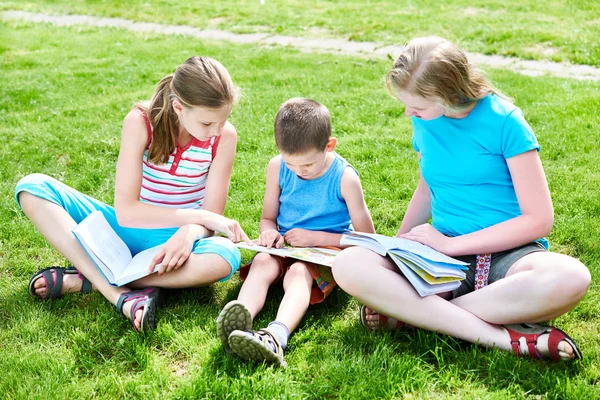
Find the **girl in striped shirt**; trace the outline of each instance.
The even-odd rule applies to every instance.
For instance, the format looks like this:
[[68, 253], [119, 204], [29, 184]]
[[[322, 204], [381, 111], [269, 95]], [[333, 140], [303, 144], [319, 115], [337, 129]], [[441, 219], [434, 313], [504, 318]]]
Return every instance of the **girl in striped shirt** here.
[[[29, 290], [31, 295], [43, 299], [56, 299], [69, 292], [98, 290], [117, 307], [118, 312], [130, 318], [136, 332], [155, 328], [154, 316], [159, 298], [159, 288], [197, 287], [229, 279], [240, 266], [241, 257], [233, 242], [249, 240], [238, 223], [223, 216], [235, 153], [237, 138], [236, 130], [227, 120], [239, 93], [226, 69], [215, 59], [195, 56], [189, 59], [174, 72], [161, 80], [149, 103], [140, 103], [125, 117], [117, 166], [114, 208], [87, 196], [46, 175], [32, 174], [21, 179], [16, 188], [16, 199], [25, 213], [40, 232], [74, 267], [66, 268], [54, 266], [39, 271], [30, 279]], [[72, 234], [72, 229], [95, 209], [101, 211], [117, 234], [127, 244], [133, 256], [144, 249], [164, 244], [148, 269], [161, 264], [159, 271], [122, 287], [113, 287], [106, 280]], [[225, 234], [227, 238], [214, 236], [215, 232]]]

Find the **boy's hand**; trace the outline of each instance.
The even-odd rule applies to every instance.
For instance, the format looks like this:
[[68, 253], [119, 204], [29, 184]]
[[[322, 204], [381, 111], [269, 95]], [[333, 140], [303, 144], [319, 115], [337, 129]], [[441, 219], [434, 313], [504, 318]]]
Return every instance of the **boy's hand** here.
[[273, 247], [277, 248], [281, 248], [284, 242], [284, 238], [277, 230], [271, 229], [260, 233], [259, 240], [259, 245], [269, 248]]
[[191, 254], [193, 245], [197, 238], [197, 232], [194, 232], [194, 225], [184, 225], [178, 229], [176, 233], [167, 241], [153, 258], [149, 267], [148, 272], [154, 271], [155, 266], [160, 263], [161, 265], [158, 271], [159, 276], [172, 270], [176, 270], [184, 264]]
[[300, 228], [291, 229], [285, 233], [285, 241], [292, 246], [297, 247], [303, 247], [318, 246], [319, 242], [320, 232], [311, 231]]

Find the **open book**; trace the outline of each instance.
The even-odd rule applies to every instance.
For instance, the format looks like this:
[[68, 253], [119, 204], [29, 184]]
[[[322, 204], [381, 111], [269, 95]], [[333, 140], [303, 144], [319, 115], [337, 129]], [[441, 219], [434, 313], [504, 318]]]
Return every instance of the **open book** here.
[[283, 257], [288, 257], [308, 262], [331, 267], [336, 256], [339, 252], [339, 250], [329, 248], [311, 247], [293, 247], [285, 245], [285, 246], [279, 249], [275, 248], [269, 248], [257, 245], [251, 246], [245, 244], [244, 242], [236, 243], [237, 247], [258, 252], [267, 252], [267, 253]]
[[[121, 286], [150, 274], [148, 269], [154, 256], [162, 246], [161, 245], [142, 251], [133, 258], [130, 251], [125, 243], [113, 230], [104, 216], [100, 211], [94, 211], [73, 229], [73, 233], [89, 256], [112, 286]], [[154, 270], [155, 273], [161, 265], [157, 265]]]
[[383, 256], [389, 255], [416, 290], [422, 296], [451, 291], [459, 287], [462, 279], [466, 278], [466, 263], [460, 261], [447, 256], [421, 243], [397, 237], [390, 237], [377, 234], [361, 233], [349, 233], [343, 235], [339, 245], [346, 246], [359, 246], [367, 248]]

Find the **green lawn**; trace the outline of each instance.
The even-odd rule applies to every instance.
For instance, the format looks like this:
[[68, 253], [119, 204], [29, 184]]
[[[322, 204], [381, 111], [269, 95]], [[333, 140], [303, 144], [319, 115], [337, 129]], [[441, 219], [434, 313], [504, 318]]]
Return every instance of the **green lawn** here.
[[204, 1], [156, 0], [7, 0], [0, 3], [0, 9], [14, 9], [48, 13], [89, 15], [126, 18], [139, 21], [189, 25], [204, 28], [226, 29], [236, 32], [256, 32], [317, 37], [341, 37], [356, 41], [375, 41], [387, 44], [403, 44], [412, 37], [434, 34], [458, 41], [469, 51], [534, 59], [545, 59], [600, 66], [600, 3], [596, 0], [481, 0], [474, 2], [470, 0], [437, 1], [431, 0], [263, 0], [234, 0]]
[[[366, 332], [359, 324], [357, 302], [338, 290], [324, 304], [311, 308], [299, 330], [291, 338], [286, 358], [290, 368], [281, 370], [225, 356], [216, 335], [215, 318], [224, 304], [235, 298], [241, 284], [237, 276], [228, 282], [197, 290], [173, 291], [167, 298], [155, 332], [140, 337], [100, 294], [68, 296], [58, 301], [41, 303], [27, 294], [27, 280], [38, 268], [66, 262], [37, 233], [13, 200], [15, 183], [31, 172], [45, 172], [90, 195], [112, 204], [114, 175], [122, 118], [137, 100], [149, 98], [158, 80], [194, 53], [217, 57], [228, 69], [245, 94], [230, 118], [239, 132], [238, 151], [226, 214], [240, 221], [250, 236], [257, 236], [266, 164], [276, 151], [272, 136], [272, 122], [279, 105], [289, 97], [310, 96], [329, 107], [339, 151], [359, 170], [377, 231], [392, 235], [398, 227], [418, 178], [416, 156], [410, 145], [411, 129], [401, 106], [386, 94], [381, 80], [390, 63], [280, 49], [202, 42], [182, 36], [136, 35], [119, 29], [61, 28], [46, 24], [0, 23], [0, 57], [3, 84], [0, 93], [0, 303], [0, 397], [7, 398], [303, 398], [510, 398], [591, 399], [600, 397], [599, 299], [600, 213], [597, 131], [600, 84], [546, 77], [530, 78], [499, 70], [488, 70], [490, 78], [522, 107], [542, 146], [541, 156], [552, 191], [556, 215], [551, 247], [580, 258], [591, 270], [594, 282], [587, 297], [574, 311], [554, 321], [577, 341], [586, 358], [579, 363], [551, 364], [516, 358], [506, 353], [468, 346], [448, 337], [425, 332], [378, 334]], [[79, 2], [69, 9], [77, 13], [117, 15], [111, 3], [99, 1]], [[256, 324], [261, 325], [273, 319], [282, 292], [274, 290]], [[155, 21], [171, 4], [165, 0], [149, 13], [141, 13], [143, 5], [129, 9]], [[42, 4], [45, 11], [66, 11], [68, 2], [56, 1]], [[287, 16], [280, 23], [291, 27], [302, 23]], [[309, 19], [308, 3], [299, 15]], [[17, 3], [3, 2], [2, 8], [15, 8]]]

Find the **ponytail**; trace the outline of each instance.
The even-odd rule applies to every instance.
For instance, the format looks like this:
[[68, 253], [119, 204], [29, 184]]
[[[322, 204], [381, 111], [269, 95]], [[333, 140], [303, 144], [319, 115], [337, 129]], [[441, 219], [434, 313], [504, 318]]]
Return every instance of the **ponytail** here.
[[233, 83], [227, 70], [217, 61], [211, 58], [195, 56], [190, 58], [183, 64], [178, 67], [174, 74], [167, 75], [159, 83], [148, 105], [140, 103], [136, 106], [145, 110], [152, 127], [152, 138], [148, 155], [148, 161], [157, 164], [167, 163], [176, 146], [179, 129], [179, 119], [173, 108], [173, 99], [179, 100], [184, 107], [192, 107], [196, 106], [214, 109], [232, 105], [236, 102], [240, 92]]
[[173, 109], [172, 104], [171, 86], [173, 78], [173, 73], [163, 78], [159, 83], [146, 110], [149, 119], [153, 129], [152, 136], [152, 141], [150, 145], [148, 156], [149, 161], [156, 164], [163, 164], [168, 162], [169, 156], [175, 149], [178, 125], [178, 119]]

